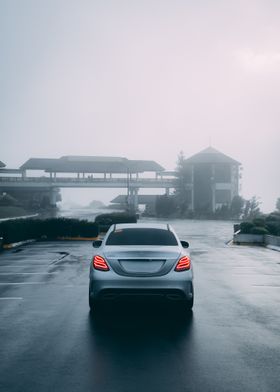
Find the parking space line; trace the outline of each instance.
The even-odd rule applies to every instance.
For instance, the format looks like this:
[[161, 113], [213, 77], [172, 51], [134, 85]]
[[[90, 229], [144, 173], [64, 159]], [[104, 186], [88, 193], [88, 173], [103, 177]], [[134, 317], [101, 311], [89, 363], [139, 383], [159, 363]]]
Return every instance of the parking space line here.
[[279, 285], [275, 285], [271, 284], [273, 285], [267, 284], [253, 284], [250, 286], [256, 287], [269, 288], [273, 288], [280, 289], [280, 286]]
[[47, 284], [50, 282], [0, 282], [0, 285], [38, 285]]
[[0, 275], [48, 275], [59, 274], [59, 272], [0, 272]]
[[23, 267], [30, 268], [36, 267], [36, 268], [40, 267], [41, 268], [45, 268], [49, 266], [48, 264], [27, 264], [21, 265], [23, 264], [13, 265], [7, 264], [3, 265], [4, 264], [0, 265], [0, 268], [16, 268], [18, 269]]

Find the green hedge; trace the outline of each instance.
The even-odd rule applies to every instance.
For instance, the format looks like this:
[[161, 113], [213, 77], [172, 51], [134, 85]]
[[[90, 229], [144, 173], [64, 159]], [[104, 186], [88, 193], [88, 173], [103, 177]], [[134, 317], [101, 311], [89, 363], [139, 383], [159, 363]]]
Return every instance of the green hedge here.
[[98, 234], [98, 225], [94, 223], [84, 220], [60, 218], [45, 219], [47, 220], [35, 219], [18, 219], [0, 222], [0, 235], [4, 240], [4, 244], [7, 244], [22, 241], [29, 239], [38, 239], [42, 238], [51, 239], [55, 239], [59, 237], [96, 237]]
[[268, 215], [262, 216], [261, 218], [257, 218], [249, 222], [246, 221], [241, 223], [240, 226], [241, 233], [246, 234], [268, 234], [278, 236], [280, 236], [280, 213], [276, 212], [275, 212]]
[[123, 213], [116, 212], [114, 213], [106, 213], [96, 216], [95, 221], [99, 228], [99, 231], [104, 232], [105, 232], [109, 229], [112, 224], [127, 223], [136, 223], [137, 221], [137, 215], [135, 214]]

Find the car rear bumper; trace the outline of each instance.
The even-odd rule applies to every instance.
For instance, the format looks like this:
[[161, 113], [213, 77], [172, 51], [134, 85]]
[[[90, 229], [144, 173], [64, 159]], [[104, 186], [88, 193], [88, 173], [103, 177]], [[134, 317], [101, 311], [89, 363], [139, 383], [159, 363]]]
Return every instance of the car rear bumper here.
[[95, 297], [96, 299], [102, 301], [107, 301], [118, 300], [122, 301], [139, 300], [144, 300], [155, 301], [159, 300], [180, 301], [193, 298], [190, 292], [187, 293], [179, 290], [170, 289], [162, 290], [150, 289], [152, 290], [138, 290], [134, 289], [130, 290], [126, 289], [105, 289], [101, 291]]
[[190, 270], [186, 273], [182, 273], [182, 279], [178, 280], [178, 276], [174, 279], [163, 280], [162, 278], [154, 278], [144, 279], [138, 278], [130, 279], [132, 278], [115, 279], [105, 280], [106, 275], [103, 280], [97, 279], [90, 279], [90, 296], [95, 300], [138, 300], [136, 299], [145, 300], [157, 300], [166, 299], [172, 301], [191, 300], [193, 295], [192, 280], [192, 274]]

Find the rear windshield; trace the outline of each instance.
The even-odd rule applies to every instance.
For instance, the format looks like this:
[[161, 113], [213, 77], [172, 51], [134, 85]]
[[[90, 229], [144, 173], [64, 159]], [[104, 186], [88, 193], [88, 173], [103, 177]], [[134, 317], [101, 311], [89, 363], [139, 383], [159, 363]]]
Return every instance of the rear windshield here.
[[168, 230], [149, 228], [135, 228], [131, 229], [118, 229], [110, 233], [105, 245], [151, 245], [170, 246], [174, 246], [178, 245], [176, 238], [172, 232]]

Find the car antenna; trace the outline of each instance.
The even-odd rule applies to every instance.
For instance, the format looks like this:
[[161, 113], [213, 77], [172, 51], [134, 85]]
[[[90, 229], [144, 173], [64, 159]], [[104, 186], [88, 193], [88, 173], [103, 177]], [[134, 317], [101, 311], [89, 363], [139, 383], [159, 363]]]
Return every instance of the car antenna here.
[[167, 226], [168, 231], [170, 231], [170, 227], [168, 223]]

